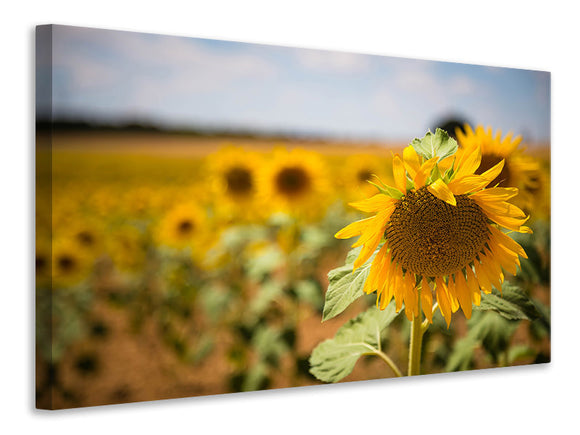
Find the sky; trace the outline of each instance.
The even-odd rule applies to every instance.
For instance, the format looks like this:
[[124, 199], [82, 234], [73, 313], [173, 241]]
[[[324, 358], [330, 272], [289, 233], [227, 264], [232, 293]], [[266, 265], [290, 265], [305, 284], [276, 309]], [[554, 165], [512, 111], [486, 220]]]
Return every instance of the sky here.
[[[78, 119], [111, 123], [138, 122], [178, 128], [220, 128], [321, 136], [350, 140], [402, 140], [407, 142], [433, 129], [444, 119], [454, 118], [522, 135], [527, 142], [546, 141], [550, 139], [550, 76], [547, 72], [309, 49], [65, 26], [53, 26], [52, 55], [37, 56], [37, 107], [43, 111], [43, 95], [51, 95], [53, 119]], [[52, 84], [42, 80], [51, 69]]]

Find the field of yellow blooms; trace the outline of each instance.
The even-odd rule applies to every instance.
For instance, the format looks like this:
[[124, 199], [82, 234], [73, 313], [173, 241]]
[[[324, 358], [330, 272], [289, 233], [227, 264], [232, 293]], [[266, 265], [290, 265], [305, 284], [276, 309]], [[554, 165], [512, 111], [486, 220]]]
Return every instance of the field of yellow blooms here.
[[[37, 401], [40, 407], [63, 408], [319, 384], [310, 372], [309, 357], [317, 344], [333, 335], [347, 320], [376, 302], [374, 296], [360, 298], [342, 315], [321, 323], [329, 270], [342, 265], [353, 241], [339, 240], [333, 236], [349, 223], [367, 216], [347, 204], [374, 195], [376, 177], [392, 185], [392, 157], [403, 148], [374, 145], [205, 138], [119, 133], [111, 134], [72, 134], [55, 136], [52, 150], [37, 149], [36, 232]], [[513, 281], [526, 291], [543, 314], [541, 322], [513, 322], [486, 312], [475, 333], [465, 318], [455, 317], [448, 328], [441, 315], [434, 316], [434, 327], [424, 338], [423, 373], [431, 373], [550, 361], [550, 195], [549, 153], [529, 152], [526, 160], [514, 161], [511, 175], [522, 192], [520, 205], [529, 215], [533, 236], [517, 235], [528, 255]], [[394, 319], [394, 332], [382, 343], [396, 362], [405, 365], [408, 323]], [[370, 358], [361, 360], [345, 381], [390, 377], [394, 375], [379, 361]]]

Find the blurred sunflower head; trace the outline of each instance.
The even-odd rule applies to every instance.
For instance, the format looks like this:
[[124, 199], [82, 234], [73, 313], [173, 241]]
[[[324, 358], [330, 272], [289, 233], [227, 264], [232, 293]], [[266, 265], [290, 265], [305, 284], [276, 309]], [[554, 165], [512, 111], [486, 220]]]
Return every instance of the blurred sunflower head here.
[[[60, 238], [55, 240], [52, 246], [52, 279], [54, 287], [71, 286], [79, 283], [88, 276], [91, 270], [92, 262], [91, 257], [81, 250], [73, 239], [65, 238]], [[38, 267], [38, 257], [37, 259], [37, 269]]]
[[65, 230], [66, 237], [70, 238], [84, 254], [93, 258], [101, 254], [104, 248], [104, 230], [101, 222], [95, 219], [78, 216], [76, 220]]
[[540, 167], [539, 162], [523, 153], [523, 149], [518, 148], [522, 141], [522, 135], [514, 137], [512, 132], [508, 133], [503, 139], [501, 130], [497, 130], [494, 135], [492, 128], [479, 125], [474, 130], [466, 123], [463, 131], [457, 127], [456, 132], [459, 145], [458, 155], [473, 153], [478, 147], [481, 151], [482, 157], [480, 167], [476, 170], [476, 174], [481, 174], [503, 160], [504, 164], [502, 171], [490, 184], [494, 186], [505, 187], [516, 187], [520, 190], [520, 194], [516, 200], [517, 205], [530, 209], [534, 198], [526, 193], [526, 188], [536, 186], [540, 176]]
[[500, 291], [505, 271], [515, 275], [520, 262], [519, 256], [527, 258], [523, 248], [510, 238], [501, 228], [524, 233], [532, 232], [525, 224], [527, 218], [522, 210], [507, 201], [517, 195], [517, 188], [488, 187], [502, 172], [504, 165], [503, 159], [481, 174], [475, 174], [483, 161], [480, 149], [476, 148], [470, 153], [456, 153], [457, 143], [439, 128], [435, 134], [429, 133], [422, 139], [415, 139], [412, 144], [404, 149], [403, 156], [395, 155], [393, 159], [394, 187], [383, 184], [378, 186], [380, 193], [351, 205], [361, 211], [376, 214], [366, 219], [352, 223], [337, 233], [336, 238], [360, 237], [353, 247], [362, 247], [354, 265], [355, 269], [364, 265], [378, 248], [373, 261], [364, 266], [371, 268], [364, 286], [365, 293], [377, 292], [377, 305], [383, 310], [394, 297], [398, 312], [405, 303], [405, 313], [410, 320], [419, 315], [421, 305], [426, 318], [432, 321], [433, 296], [448, 325], [451, 319], [451, 314], [461, 308], [467, 318], [471, 316], [472, 304], [479, 305], [482, 291], [490, 293], [494, 287]]
[[209, 223], [204, 212], [204, 211], [193, 203], [181, 203], [172, 208], [162, 219], [159, 225], [157, 233], [157, 244], [179, 250], [188, 250], [193, 261], [197, 263], [201, 263], [212, 240], [212, 232], [208, 227]]
[[208, 156], [208, 168], [210, 172], [209, 176], [211, 191], [215, 198], [214, 205], [218, 219], [237, 221], [258, 218], [260, 209], [254, 206], [257, 192], [257, 174], [263, 164], [262, 155], [256, 152], [249, 151], [237, 146], [230, 145], [222, 148], [215, 153]]
[[283, 148], [276, 148], [273, 152], [271, 161], [261, 169], [259, 183], [261, 199], [266, 207], [273, 212], [282, 212], [303, 217], [313, 217], [324, 211], [326, 203], [330, 198], [331, 189], [327, 166], [321, 155], [315, 152], [302, 149], [294, 149], [290, 151]]
[[370, 154], [354, 154], [341, 161], [341, 165], [338, 169], [338, 173], [341, 184], [347, 198], [363, 198], [369, 196], [375, 191], [375, 187], [369, 182], [376, 176], [385, 181], [389, 182], [391, 177], [387, 175], [387, 159], [381, 156]]
[[35, 266], [36, 286], [39, 287], [50, 285], [51, 271], [51, 248], [50, 237], [44, 234], [37, 234], [36, 238], [35, 261]]

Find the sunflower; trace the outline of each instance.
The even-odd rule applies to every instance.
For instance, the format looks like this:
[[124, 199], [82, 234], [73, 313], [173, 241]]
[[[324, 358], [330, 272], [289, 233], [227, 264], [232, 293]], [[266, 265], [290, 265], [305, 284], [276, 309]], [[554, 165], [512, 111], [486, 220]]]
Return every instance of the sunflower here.
[[52, 246], [52, 281], [55, 286], [69, 286], [77, 284], [87, 277], [90, 272], [92, 264], [91, 257], [87, 256], [82, 250], [79, 250], [78, 246], [74, 240], [67, 238], [60, 238], [55, 240]]
[[436, 134], [453, 144], [443, 156], [425, 152], [418, 139], [404, 149], [402, 158], [397, 154], [393, 159], [394, 188], [383, 184], [377, 186], [381, 192], [370, 198], [349, 204], [356, 209], [376, 215], [350, 224], [337, 233], [335, 237], [343, 239], [360, 236], [354, 247], [363, 246], [354, 264], [355, 269], [363, 265], [379, 249], [370, 265], [370, 271], [363, 288], [367, 294], [377, 291], [377, 305], [383, 310], [394, 297], [398, 312], [404, 302], [406, 316], [411, 320], [418, 316], [421, 305], [426, 318], [432, 323], [433, 298], [449, 326], [451, 314], [461, 308], [467, 318], [471, 318], [472, 304], [479, 305], [482, 292], [490, 293], [493, 286], [500, 291], [505, 271], [515, 275], [520, 262], [518, 256], [527, 258], [524, 250], [503, 231], [502, 227], [511, 231], [530, 233], [530, 229], [523, 225], [527, 219], [522, 210], [506, 201], [517, 195], [517, 188], [495, 187], [487, 188], [501, 173], [504, 167], [503, 160], [477, 176], [475, 173], [483, 161], [479, 147], [471, 153], [456, 154], [457, 144], [442, 131], [438, 129]]
[[474, 130], [466, 123], [463, 131], [457, 127], [456, 132], [460, 148], [457, 155], [473, 153], [475, 149], [480, 148], [482, 155], [481, 163], [475, 174], [481, 174], [496, 165], [499, 161], [504, 160], [504, 165], [502, 170], [491, 184], [501, 187], [517, 187], [520, 195], [515, 200], [517, 205], [527, 210], [531, 209], [534, 201], [534, 196], [530, 191], [539, 188], [538, 183], [540, 179], [540, 165], [533, 157], [524, 154], [519, 146], [522, 141], [522, 135], [514, 137], [512, 132], [508, 133], [502, 140], [502, 130], [497, 130], [494, 136], [491, 126], [484, 129], [483, 125], [478, 125]]
[[104, 238], [104, 230], [101, 223], [98, 219], [77, 215], [67, 228], [61, 228], [60, 231], [65, 237], [70, 238], [83, 253], [90, 257], [95, 258], [103, 252]]
[[204, 257], [209, 233], [206, 228], [207, 223], [205, 215], [203, 211], [193, 203], [182, 203], [177, 205], [167, 213], [160, 223], [157, 232], [157, 241], [160, 245], [179, 250], [188, 249], [191, 251], [192, 259], [197, 262]]
[[254, 206], [257, 192], [257, 174], [262, 165], [262, 156], [258, 153], [245, 150], [243, 148], [231, 145], [227, 145], [208, 157], [208, 168], [210, 172], [209, 176], [211, 191], [216, 199], [215, 204], [217, 219], [232, 221], [257, 219], [261, 208]]
[[348, 164], [345, 165], [345, 160], [341, 158], [340, 166], [338, 169], [341, 183], [341, 187], [345, 190], [345, 194], [347, 198], [357, 199], [366, 197], [372, 194], [375, 188], [369, 182], [376, 176], [385, 181], [390, 181], [390, 174], [387, 179], [387, 160], [381, 156], [370, 154], [355, 154], [347, 157]]
[[319, 213], [325, 210], [326, 201], [330, 199], [331, 191], [326, 163], [318, 153], [311, 151], [297, 148], [290, 151], [280, 147], [273, 150], [272, 158], [268, 165], [263, 166], [259, 179], [259, 193], [265, 207], [274, 212], [281, 212], [305, 218], [317, 217]]

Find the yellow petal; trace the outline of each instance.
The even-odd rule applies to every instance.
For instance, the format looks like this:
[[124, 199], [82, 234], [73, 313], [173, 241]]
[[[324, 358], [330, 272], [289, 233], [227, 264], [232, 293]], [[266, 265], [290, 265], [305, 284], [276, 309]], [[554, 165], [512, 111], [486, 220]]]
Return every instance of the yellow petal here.
[[498, 177], [503, 169], [503, 168], [505, 164], [505, 160], [502, 160], [494, 166], [483, 173], [482, 172], [481, 176], [486, 179], [490, 181], [487, 183], [489, 183]]
[[421, 164], [419, 156], [411, 145], [408, 145], [403, 151], [403, 160], [406, 170], [410, 174], [411, 178], [414, 178], [416, 174], [420, 169]]
[[459, 302], [457, 297], [456, 286], [454, 280], [449, 276], [447, 287], [449, 298], [451, 304], [451, 308], [452, 312], [456, 312], [459, 308]]
[[361, 234], [368, 224], [375, 217], [370, 217], [372, 218], [367, 218], [362, 220], [356, 221], [348, 225], [344, 228], [339, 231], [335, 234], [335, 238], [342, 239], [346, 239], [351, 238], [357, 236]]
[[481, 293], [478, 281], [470, 266], [466, 266], [466, 279], [467, 285], [470, 291], [472, 303], [478, 306], [480, 305], [481, 297]]
[[428, 191], [430, 192], [439, 199], [453, 206], [457, 205], [455, 197], [447, 185], [442, 179], [438, 179], [438, 180], [427, 187]]
[[395, 155], [393, 159], [393, 172], [395, 184], [398, 190], [399, 190], [403, 193], [406, 193], [406, 175], [405, 168], [401, 159], [399, 155]]
[[502, 288], [502, 284], [504, 277], [500, 267], [493, 258], [491, 253], [486, 249], [484, 249], [485, 255], [481, 255], [481, 267], [489, 279], [491, 283], [497, 290], [501, 292]]
[[436, 277], [436, 292], [437, 302], [439, 306], [441, 312], [449, 328], [451, 317], [451, 304], [449, 298], [448, 292], [445, 284], [441, 277]]
[[506, 234], [494, 227], [490, 226], [492, 233], [495, 237], [498, 244], [502, 245], [513, 252], [517, 253], [520, 256], [527, 259], [527, 255], [524, 249], [515, 241]]
[[466, 175], [471, 175], [475, 173], [479, 166], [481, 162], [481, 149], [478, 147], [471, 152], [467, 153], [459, 163], [457, 169], [455, 173], [455, 178], [462, 177]]
[[438, 166], [442, 173], [445, 173], [453, 164], [457, 155], [453, 154], [443, 159], [437, 163]]
[[354, 269], [356, 269], [365, 263], [371, 256], [378, 246], [382, 237], [382, 233], [376, 233], [363, 247], [359, 255], [354, 263]]
[[453, 179], [449, 182], [448, 186], [453, 194], [458, 195], [466, 194], [478, 191], [484, 188], [491, 182], [479, 175], [467, 175], [462, 177]]
[[512, 198], [518, 194], [518, 189], [513, 187], [503, 188], [496, 187], [494, 188], [489, 188], [473, 194], [471, 198], [477, 197], [475, 198], [483, 200], [502, 201], [506, 201]]
[[373, 260], [369, 274], [364, 284], [363, 291], [367, 294], [371, 293], [378, 289], [378, 278], [381, 271], [384, 266], [385, 255], [387, 248], [386, 242], [381, 248]]
[[432, 291], [428, 283], [427, 279], [423, 276], [421, 287], [421, 303], [423, 312], [425, 316], [429, 323], [433, 323], [432, 318], [433, 311], [432, 307], [433, 303], [433, 298]]
[[472, 305], [471, 292], [470, 292], [462, 272], [463, 271], [459, 271], [454, 274], [455, 278], [455, 287], [457, 298], [464, 313], [467, 319], [470, 319], [472, 312]]
[[386, 195], [382, 194], [377, 194], [369, 198], [360, 201], [349, 203], [350, 206], [364, 212], [376, 212], [396, 205], [397, 200]]
[[484, 270], [483, 270], [479, 261], [475, 260], [474, 265], [475, 272], [478, 281], [481, 288], [486, 294], [490, 294], [492, 291], [492, 287], [491, 282], [488, 277]]
[[416, 189], [423, 187], [427, 179], [430, 175], [433, 168], [437, 162], [438, 156], [428, 160], [422, 165], [420, 169], [417, 173], [414, 178], [414, 184]]

